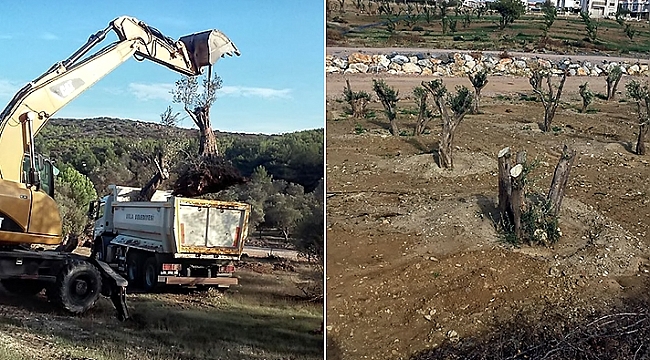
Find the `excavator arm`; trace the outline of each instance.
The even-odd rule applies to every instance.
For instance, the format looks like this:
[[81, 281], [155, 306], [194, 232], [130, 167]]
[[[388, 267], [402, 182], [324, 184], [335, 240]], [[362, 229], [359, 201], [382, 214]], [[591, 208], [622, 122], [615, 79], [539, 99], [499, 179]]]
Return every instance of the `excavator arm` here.
[[[176, 41], [163, 35], [159, 31], [132, 17], [123, 16], [114, 20], [104, 29], [91, 36], [87, 42], [67, 59], [53, 65], [48, 71], [19, 90], [0, 115], [0, 179], [18, 182], [25, 181], [22, 175], [24, 154], [33, 154], [33, 138], [55, 113], [120, 65], [133, 56], [138, 60], [150, 60], [182, 74], [190, 76], [200, 75], [202, 67], [214, 64], [220, 58], [226, 55], [239, 55], [237, 48], [224, 34], [217, 30], [210, 30], [186, 36]], [[89, 55], [90, 51], [102, 42], [111, 30], [117, 34], [118, 40]]]

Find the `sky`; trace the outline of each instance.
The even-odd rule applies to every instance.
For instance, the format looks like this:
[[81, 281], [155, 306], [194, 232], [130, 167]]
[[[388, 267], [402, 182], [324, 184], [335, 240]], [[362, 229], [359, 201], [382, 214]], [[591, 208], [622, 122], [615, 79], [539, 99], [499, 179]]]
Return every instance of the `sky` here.
[[[227, 35], [241, 52], [241, 56], [221, 58], [212, 69], [222, 80], [222, 87], [211, 110], [212, 125], [215, 130], [235, 132], [276, 134], [324, 127], [324, 2], [315, 0], [183, 1], [152, 0], [128, 1], [25, 1], [0, 1], [0, 54], [0, 102], [3, 108], [20, 88], [46, 71], [54, 64], [67, 58], [87, 41], [90, 35], [104, 28], [114, 19], [122, 15], [135, 17], [175, 40], [186, 35], [211, 29], [218, 29]], [[193, 127], [193, 122], [184, 112], [182, 105], [173, 103], [170, 91], [180, 74], [149, 61], [139, 62], [131, 58], [57, 113], [54, 118], [88, 118], [104, 116], [159, 122], [161, 113], [170, 105], [181, 114], [181, 127]], [[112, 33], [96, 49], [116, 41], [117, 37]]]

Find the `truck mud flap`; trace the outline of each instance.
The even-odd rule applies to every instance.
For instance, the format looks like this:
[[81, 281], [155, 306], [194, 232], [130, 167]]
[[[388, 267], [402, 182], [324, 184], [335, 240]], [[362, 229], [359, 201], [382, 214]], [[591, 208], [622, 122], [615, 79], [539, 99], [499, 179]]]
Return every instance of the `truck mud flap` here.
[[126, 304], [126, 289], [128, 285], [128, 281], [118, 274], [105, 262], [94, 259], [91, 259], [92, 263], [100, 270], [103, 280], [102, 294], [110, 298], [116, 310], [118, 320], [123, 321], [127, 320], [129, 317], [128, 308]]

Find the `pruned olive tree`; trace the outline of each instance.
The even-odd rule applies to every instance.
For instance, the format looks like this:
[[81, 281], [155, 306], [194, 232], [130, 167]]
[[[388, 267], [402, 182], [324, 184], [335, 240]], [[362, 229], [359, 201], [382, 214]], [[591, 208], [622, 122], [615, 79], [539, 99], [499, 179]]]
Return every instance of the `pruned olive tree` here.
[[472, 111], [475, 115], [479, 113], [479, 105], [481, 94], [481, 90], [486, 86], [488, 82], [487, 75], [487, 70], [484, 69], [474, 74], [469, 73], [469, 79], [473, 86], [475, 91], [474, 100], [474, 106]]
[[415, 98], [416, 103], [418, 107], [418, 117], [415, 128], [414, 133], [415, 137], [416, 136], [422, 135], [433, 116], [433, 112], [429, 109], [428, 102], [427, 104], [429, 92], [423, 88], [419, 86], [413, 89], [413, 94]]
[[639, 127], [636, 148], [636, 154], [641, 155], [645, 155], [646, 151], [644, 141], [645, 137], [648, 132], [648, 127], [650, 124], [650, 90], [647, 83], [642, 85], [637, 80], [632, 80], [626, 84], [626, 88], [628, 96], [635, 100], [637, 107], [638, 125]]
[[427, 82], [422, 82], [422, 86], [431, 93], [434, 100], [440, 112], [443, 123], [442, 135], [439, 144], [440, 167], [445, 168], [453, 168], [452, 147], [454, 136], [457, 128], [467, 113], [471, 110], [473, 101], [473, 96], [467, 87], [461, 86], [456, 87], [456, 94], [449, 94], [441, 79]]
[[[552, 121], [555, 115], [561, 96], [564, 84], [566, 80], [569, 69], [565, 69], [556, 91], [555, 91], [551, 80], [551, 76], [550, 72], [541, 70], [534, 70], [529, 80], [534, 92], [539, 96], [544, 107], [544, 121], [542, 125], [542, 131], [546, 132], [550, 130]], [[543, 88], [543, 80], [546, 79], [547, 90]]]
[[352, 116], [355, 118], [363, 118], [366, 113], [366, 109], [367, 105], [370, 100], [370, 95], [364, 91], [360, 91], [356, 92], [352, 91], [350, 84], [349, 79], [346, 79], [346, 86], [343, 91], [344, 99], [349, 105], [351, 109]]
[[582, 113], [586, 113], [587, 108], [591, 103], [593, 101], [594, 95], [592, 91], [588, 88], [588, 82], [585, 82], [585, 83], [579, 86], [579, 93], [582, 99], [582, 107], [580, 112]]
[[615, 97], [617, 87], [623, 73], [620, 65], [616, 65], [611, 67], [608, 73], [606, 78], [607, 92], [607, 100], [613, 100]]
[[389, 121], [390, 125], [390, 130], [391, 134], [395, 136], [399, 135], [399, 130], [396, 118], [397, 118], [396, 105], [399, 100], [398, 91], [392, 87], [386, 84], [384, 80], [379, 80], [373, 79], [373, 89], [385, 109], [385, 113]]
[[212, 128], [210, 116], [210, 110], [216, 98], [216, 93], [222, 86], [222, 79], [218, 76], [211, 78], [210, 76], [204, 77], [199, 84], [199, 77], [194, 77], [184, 76], [175, 82], [175, 86], [172, 92], [173, 98], [173, 102], [182, 104], [186, 112], [196, 125], [200, 131], [199, 156], [219, 156], [217, 141]]

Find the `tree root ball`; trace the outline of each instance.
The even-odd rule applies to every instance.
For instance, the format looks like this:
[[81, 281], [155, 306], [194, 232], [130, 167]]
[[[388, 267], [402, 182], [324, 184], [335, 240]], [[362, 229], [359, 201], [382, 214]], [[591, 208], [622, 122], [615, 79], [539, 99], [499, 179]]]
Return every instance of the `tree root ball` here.
[[173, 187], [173, 196], [193, 197], [211, 193], [215, 193], [228, 188], [234, 185], [244, 183], [246, 180], [234, 166], [231, 162], [222, 157], [212, 156], [202, 157], [198, 162], [188, 164], [188, 166], [179, 177]]

